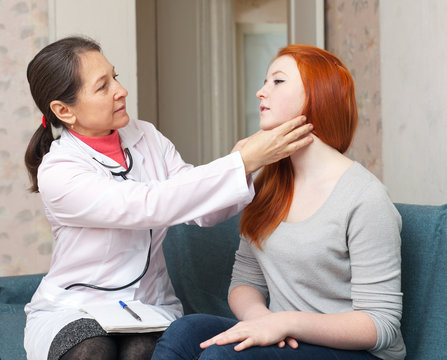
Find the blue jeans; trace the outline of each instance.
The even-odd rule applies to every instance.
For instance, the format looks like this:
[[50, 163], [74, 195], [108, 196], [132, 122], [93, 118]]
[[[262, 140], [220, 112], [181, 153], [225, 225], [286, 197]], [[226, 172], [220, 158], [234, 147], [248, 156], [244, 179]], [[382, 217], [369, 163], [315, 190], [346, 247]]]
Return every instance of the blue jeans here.
[[185, 316], [173, 322], [158, 341], [153, 355], [151, 360], [218, 360], [222, 359], [229, 360], [286, 360], [290, 359], [307, 360], [378, 360], [378, 358], [365, 351], [350, 351], [334, 349], [321, 346], [312, 345], [300, 342], [297, 350], [287, 346], [280, 348], [276, 345], [262, 347], [256, 346], [238, 352], [233, 349], [236, 344], [230, 344], [221, 346], [213, 345], [204, 350], [200, 348], [199, 344], [204, 341], [228, 329], [236, 324], [236, 320], [204, 314], [195, 314]]

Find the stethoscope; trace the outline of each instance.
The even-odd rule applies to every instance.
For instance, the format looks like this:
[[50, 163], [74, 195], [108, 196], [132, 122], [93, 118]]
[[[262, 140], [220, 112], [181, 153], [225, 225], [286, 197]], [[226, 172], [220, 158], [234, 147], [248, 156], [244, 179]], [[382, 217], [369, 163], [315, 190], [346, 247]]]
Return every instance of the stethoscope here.
[[[149, 246], [146, 263], [142, 273], [135, 279], [129, 283], [125, 285], [118, 287], [110, 288], [97, 286], [92, 284], [82, 283], [76, 283], [68, 285], [64, 290], [68, 290], [74, 287], [86, 287], [91, 288], [96, 290], [107, 291], [117, 291], [122, 290], [131, 286], [140, 280], [146, 273], [148, 269], [150, 264], [151, 244], [150, 242]], [[128, 156], [129, 160], [128, 168], [124, 171], [118, 172], [114, 172], [110, 170], [113, 176], [121, 176], [124, 180], [128, 180], [126, 176], [131, 170], [133, 166], [133, 160], [130, 152], [128, 148], [123, 149]], [[103, 166], [109, 169], [117, 168], [122, 166], [123, 164], [116, 166], [111, 166], [104, 164], [95, 158], [93, 157], [94, 161], [95, 160]], [[150, 229], [150, 236], [152, 242], [152, 229]]]
[[[118, 287], [109, 288], [107, 287], [101, 287], [96, 285], [84, 283], [77, 283], [71, 284], [66, 287], [65, 286], [65, 290], [68, 290], [74, 287], [86, 287], [97, 290], [106, 291], [117, 291], [125, 289], [131, 286], [140, 280], [146, 273], [148, 269], [150, 264], [151, 244], [150, 242], [149, 246], [146, 263], [142, 273], [135, 279], [129, 283], [125, 285]], [[150, 229], [150, 233], [151, 239], [152, 241], [152, 229]]]
[[[118, 172], [114, 172], [111, 170], [110, 171], [113, 176], [121, 176], [124, 180], [128, 180], [126, 175], [132, 170], [133, 164], [133, 159], [131, 154], [128, 148], [126, 147], [124, 151], [129, 159], [129, 161], [128, 168], [124, 171]], [[113, 166], [107, 165], [98, 160], [94, 157], [93, 158], [93, 159], [103, 166], [109, 169], [114, 169], [117, 168], [122, 167], [123, 164], [126, 163], [125, 159], [124, 163], [116, 166]]]

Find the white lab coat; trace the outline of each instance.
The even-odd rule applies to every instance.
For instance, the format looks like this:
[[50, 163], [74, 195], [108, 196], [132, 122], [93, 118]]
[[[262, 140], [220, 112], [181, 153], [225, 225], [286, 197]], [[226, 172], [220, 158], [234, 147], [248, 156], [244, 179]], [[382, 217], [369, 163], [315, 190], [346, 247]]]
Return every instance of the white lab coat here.
[[[119, 131], [122, 144], [130, 150], [134, 163], [126, 181], [111, 174], [110, 170], [100, 164], [119, 165], [113, 160], [97, 152], [64, 130], [59, 140], [53, 142], [49, 153], [45, 155], [38, 172], [38, 183], [46, 215], [51, 225], [55, 243], [50, 269], [25, 310], [27, 317], [25, 332], [25, 347], [29, 360], [47, 359], [49, 347], [55, 335], [68, 323], [88, 315], [79, 311], [83, 304], [96, 302], [140, 299], [143, 303], [155, 305], [158, 310], [173, 320], [182, 315], [182, 306], [175, 294], [168, 275], [162, 249], [162, 241], [166, 234], [168, 226], [191, 221], [203, 226], [212, 225], [237, 213], [253, 198], [254, 192], [250, 177], [246, 177], [243, 163], [240, 154], [236, 152], [205, 165], [196, 167], [184, 163], [171, 142], [156, 130], [152, 124], [132, 119], [127, 126]], [[125, 290], [108, 292], [79, 287], [68, 290], [63, 289], [70, 284], [80, 282], [107, 287], [122, 286], [137, 278], [143, 270], [150, 242], [152, 247], [150, 266], [145, 276], [138, 282]], [[153, 229], [152, 240], [148, 229]]]

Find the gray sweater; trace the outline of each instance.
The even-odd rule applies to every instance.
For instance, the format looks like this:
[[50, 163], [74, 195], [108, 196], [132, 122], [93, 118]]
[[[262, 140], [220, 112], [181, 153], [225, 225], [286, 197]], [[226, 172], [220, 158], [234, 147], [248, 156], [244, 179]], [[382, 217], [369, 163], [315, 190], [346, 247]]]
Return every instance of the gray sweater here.
[[269, 309], [273, 311], [300, 311], [325, 314], [346, 312], [354, 310], [366, 312], [374, 321], [377, 331], [377, 343], [369, 352], [382, 359], [404, 359], [406, 353], [400, 329], [400, 322], [402, 310], [400, 238], [401, 218], [388, 196], [384, 186], [372, 174], [356, 162], [345, 171], [326, 201], [317, 212], [304, 221], [293, 223], [283, 222], [262, 242], [262, 251], [242, 237], [235, 261], [230, 289], [240, 285], [250, 285], [270, 297]]

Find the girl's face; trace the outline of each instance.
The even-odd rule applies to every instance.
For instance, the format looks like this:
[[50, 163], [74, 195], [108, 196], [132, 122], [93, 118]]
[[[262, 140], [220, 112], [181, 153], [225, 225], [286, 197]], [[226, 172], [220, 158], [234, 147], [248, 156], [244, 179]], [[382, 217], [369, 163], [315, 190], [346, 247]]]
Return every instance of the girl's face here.
[[302, 114], [303, 107], [306, 100], [306, 97], [301, 77], [295, 60], [290, 56], [281, 56], [273, 61], [268, 70], [263, 86], [255, 95], [261, 100], [260, 107], [260, 127], [264, 130], [269, 130], [297, 116]]
[[129, 117], [126, 110], [126, 98], [128, 94], [127, 90], [115, 79], [117, 75], [114, 68], [100, 52], [96, 51], [88, 51], [80, 54], [80, 73], [82, 86], [78, 94], [76, 104], [69, 107], [75, 116], [74, 130], [82, 135], [91, 136], [100, 136], [109, 135], [111, 130], [115, 130], [123, 127], [127, 125], [129, 121]]

